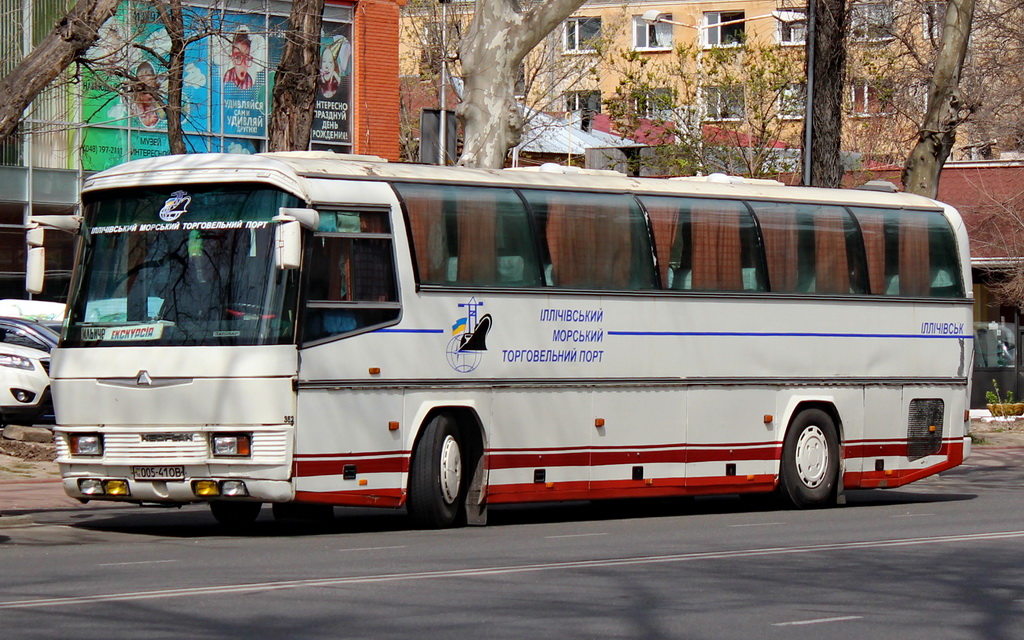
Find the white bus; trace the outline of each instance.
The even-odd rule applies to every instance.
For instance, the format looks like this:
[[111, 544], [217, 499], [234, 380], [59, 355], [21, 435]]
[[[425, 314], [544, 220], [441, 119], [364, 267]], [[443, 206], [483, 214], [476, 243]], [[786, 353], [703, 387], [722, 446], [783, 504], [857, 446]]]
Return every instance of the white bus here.
[[[311, 152], [245, 155], [194, 155], [137, 160], [91, 176], [84, 187], [82, 219], [34, 219], [41, 227], [78, 228], [81, 238], [62, 341], [52, 360], [58, 454], [65, 490], [72, 498], [168, 505], [207, 501], [218, 521], [239, 525], [254, 520], [265, 502], [279, 515], [300, 505], [405, 507], [418, 527], [484, 524], [489, 504], [776, 492], [802, 508], [836, 503], [844, 489], [900, 486], [958, 465], [969, 455], [967, 401], [972, 355], [972, 304], [967, 237], [958, 213], [941, 203], [908, 194], [802, 188], [730, 178], [638, 179], [607, 172], [483, 170], [392, 164], [370, 158]], [[39, 252], [41, 232], [29, 231], [31, 252]]]

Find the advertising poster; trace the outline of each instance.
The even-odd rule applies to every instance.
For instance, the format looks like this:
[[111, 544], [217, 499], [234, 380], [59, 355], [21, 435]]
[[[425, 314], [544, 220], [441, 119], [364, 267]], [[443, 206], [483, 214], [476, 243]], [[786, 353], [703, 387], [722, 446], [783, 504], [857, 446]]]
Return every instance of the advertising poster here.
[[127, 160], [128, 139], [128, 129], [120, 129], [93, 127], [85, 127], [83, 131], [82, 153], [81, 155], [83, 168], [88, 171], [97, 171], [112, 167]]
[[[207, 8], [185, 6], [186, 40], [204, 32], [213, 34], [188, 43], [185, 53], [182, 94], [182, 126], [188, 153], [206, 152], [257, 153], [267, 135], [273, 74], [282, 54], [288, 23], [287, 16], [214, 11]], [[83, 75], [83, 168], [88, 171], [102, 170], [130, 160], [168, 154], [167, 115], [163, 106], [167, 93], [170, 38], [151, 3], [125, 2], [102, 28], [99, 44], [90, 51], [90, 57], [108, 62]], [[327, 19], [323, 26], [313, 137], [314, 148], [349, 147], [352, 57], [351, 24]]]
[[214, 131], [231, 135], [254, 136], [265, 136], [267, 128], [267, 85], [268, 50], [264, 15], [226, 14], [223, 20], [220, 34], [212, 37], [212, 103], [218, 107], [213, 109], [212, 122]]
[[318, 76], [317, 91], [311, 139], [315, 143], [344, 144], [351, 144], [350, 134], [351, 128], [350, 118], [352, 57], [351, 32], [351, 24], [324, 22], [320, 50], [320, 66]]

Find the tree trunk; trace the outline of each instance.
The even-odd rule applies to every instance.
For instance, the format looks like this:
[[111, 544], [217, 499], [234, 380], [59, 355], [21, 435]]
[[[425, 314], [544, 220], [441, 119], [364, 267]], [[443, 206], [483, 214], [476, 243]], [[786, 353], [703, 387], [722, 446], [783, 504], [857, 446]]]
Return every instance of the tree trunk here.
[[814, 36], [808, 46], [814, 46], [813, 65], [813, 80], [810, 154], [804, 154], [804, 162], [810, 161], [810, 186], [829, 187], [835, 188], [840, 187], [844, 171], [841, 154], [843, 91], [845, 59], [845, 35], [846, 9], [845, 0], [810, 0], [814, 2], [815, 20]]
[[304, 150], [309, 147], [316, 95], [317, 77], [319, 66], [319, 51], [324, 0], [295, 0], [292, 5], [285, 45], [275, 76], [269, 131], [269, 149], [273, 151]]
[[166, 0], [166, 6], [161, 2], [156, 3], [160, 14], [161, 21], [166, 29], [169, 37], [169, 50], [167, 64], [168, 84], [165, 108], [169, 149], [171, 154], [187, 154], [182, 125], [182, 94], [184, 71], [185, 35], [183, 14], [181, 0]]
[[10, 74], [0, 80], [0, 140], [5, 140], [15, 132], [25, 110], [42, 90], [63, 72], [75, 59], [95, 43], [98, 37], [100, 28], [114, 13], [120, 0], [80, 0], [53, 29]]
[[973, 113], [973, 106], [964, 104], [959, 93], [960, 75], [968, 44], [976, 0], [948, 0], [941, 44], [929, 89], [928, 105], [915, 147], [909, 155], [902, 173], [902, 179], [905, 191], [934, 198], [937, 194], [940, 173], [953, 147], [957, 126]]
[[464, 127], [464, 146], [458, 164], [473, 167], [501, 168], [509, 150], [518, 143], [522, 125], [522, 115], [515, 100], [514, 91], [516, 73], [524, 58], [540, 41], [583, 4], [584, 0], [550, 0], [534, 4], [524, 12], [517, 0], [477, 0], [473, 19], [460, 45], [460, 56], [465, 83], [463, 99], [456, 112]]

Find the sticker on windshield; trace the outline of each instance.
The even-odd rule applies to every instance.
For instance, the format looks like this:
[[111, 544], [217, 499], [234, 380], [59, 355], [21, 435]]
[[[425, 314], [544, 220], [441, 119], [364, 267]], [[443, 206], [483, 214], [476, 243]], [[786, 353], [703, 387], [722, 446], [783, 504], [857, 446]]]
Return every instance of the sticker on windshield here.
[[187, 208], [191, 201], [191, 196], [188, 195], [186, 191], [179, 190], [172, 193], [170, 198], [167, 199], [159, 212], [159, 217], [166, 222], [174, 222], [186, 212]]
[[156, 340], [161, 338], [163, 330], [166, 325], [161, 323], [137, 325], [122, 327], [82, 327], [82, 341], [135, 341]]

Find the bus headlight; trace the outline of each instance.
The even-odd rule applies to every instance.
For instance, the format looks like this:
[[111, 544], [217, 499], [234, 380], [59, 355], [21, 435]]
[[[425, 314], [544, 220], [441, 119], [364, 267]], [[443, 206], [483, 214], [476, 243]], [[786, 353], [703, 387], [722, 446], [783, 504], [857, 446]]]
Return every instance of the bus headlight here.
[[101, 456], [103, 452], [103, 440], [101, 434], [70, 434], [69, 439], [69, 449], [71, 454], [78, 456]]
[[215, 457], [247, 457], [251, 455], [251, 434], [213, 434], [211, 437], [211, 448], [212, 452]]

